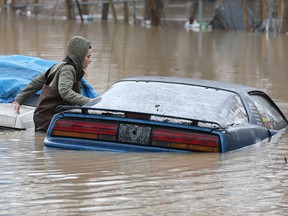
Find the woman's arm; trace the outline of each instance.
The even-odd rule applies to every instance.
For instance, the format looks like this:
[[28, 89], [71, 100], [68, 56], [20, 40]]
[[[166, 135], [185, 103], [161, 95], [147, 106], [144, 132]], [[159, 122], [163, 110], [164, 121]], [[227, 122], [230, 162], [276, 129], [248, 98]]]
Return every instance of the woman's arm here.
[[77, 105], [82, 106], [89, 102], [90, 100], [90, 98], [84, 96], [79, 93], [78, 93], [73, 90], [73, 86], [74, 84], [77, 80], [76, 75], [76, 71], [75, 71], [73, 66], [67, 65], [69, 66], [64, 66], [61, 70], [59, 75], [58, 86], [58, 90], [61, 97], [66, 101], [72, 105]]
[[15, 101], [19, 103], [20, 105], [24, 103], [23, 102], [33, 95], [42, 88], [45, 82], [45, 73], [42, 73], [33, 79], [21, 92], [16, 96]]
[[17, 95], [15, 98], [14, 102], [13, 102], [15, 106], [14, 105], [14, 110], [19, 114], [20, 106], [22, 104], [29, 98], [39, 91], [43, 86], [45, 82], [45, 73], [42, 73], [36, 77], [19, 93]]

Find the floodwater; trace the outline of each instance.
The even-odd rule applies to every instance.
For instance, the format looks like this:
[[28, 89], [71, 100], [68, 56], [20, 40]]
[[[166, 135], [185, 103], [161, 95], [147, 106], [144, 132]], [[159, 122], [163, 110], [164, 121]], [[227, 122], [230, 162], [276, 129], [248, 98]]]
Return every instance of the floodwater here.
[[[220, 215], [288, 215], [288, 165], [284, 160], [288, 155], [288, 134], [282, 134], [269, 142], [265, 142], [224, 154], [191, 153], [187, 154], [155, 153], [120, 153], [64, 150], [43, 147], [44, 134], [30, 130], [22, 131], [0, 130], [0, 215]], [[288, 77], [287, 73], [288, 37], [284, 34], [249, 33], [228, 31], [196, 32], [186, 31], [183, 24], [165, 24], [160, 28], [120, 24], [116, 26], [109, 22], [102, 23], [97, 21], [84, 23], [17, 17], [2, 17], [0, 24], [0, 54], [9, 55], [15, 54], [30, 55], [59, 61], [63, 58], [67, 41], [74, 35], [81, 35], [91, 39], [93, 48], [93, 61], [88, 68], [86, 78], [99, 93], [119, 79], [130, 76], [147, 75], [158, 75], [188, 77], [227, 81], [253, 86], [263, 90], [273, 98], [287, 116], [288, 112]]]

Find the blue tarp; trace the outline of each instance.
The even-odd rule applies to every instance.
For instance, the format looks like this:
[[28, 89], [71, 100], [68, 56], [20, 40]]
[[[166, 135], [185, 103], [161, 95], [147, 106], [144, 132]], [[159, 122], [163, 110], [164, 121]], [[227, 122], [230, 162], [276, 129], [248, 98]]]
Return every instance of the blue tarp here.
[[[57, 63], [57, 61], [47, 60], [42, 59], [37, 57], [26, 56], [20, 55], [0, 55], [0, 103], [8, 103], [12, 102], [18, 93], [35, 77], [41, 73], [45, 72], [48, 68]], [[82, 81], [83, 88], [82, 90], [82, 94], [90, 98], [94, 98], [98, 96], [98, 93], [94, 91], [91, 85], [83, 78]], [[41, 93], [39, 91], [37, 94]]]

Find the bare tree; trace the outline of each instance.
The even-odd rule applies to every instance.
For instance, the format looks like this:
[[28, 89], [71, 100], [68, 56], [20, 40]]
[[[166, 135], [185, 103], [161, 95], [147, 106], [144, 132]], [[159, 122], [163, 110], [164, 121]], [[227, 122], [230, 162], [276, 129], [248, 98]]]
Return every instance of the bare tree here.
[[124, 14], [124, 22], [127, 23], [129, 22], [129, 11], [128, 2], [126, 1], [123, 2]]
[[116, 23], [117, 25], [117, 17], [116, 10], [114, 5], [113, 0], [109, 0], [109, 4], [111, 8], [113, 19], [115, 24]]
[[244, 17], [242, 18], [244, 18], [244, 22], [245, 28], [247, 31], [249, 28], [249, 19], [248, 8], [248, 4], [247, 0], [243, 0], [243, 13]]
[[72, 20], [74, 17], [73, 6], [71, 0], [67, 0], [65, 1], [66, 9], [66, 16], [68, 20]]
[[82, 14], [87, 14], [88, 16], [89, 12], [89, 7], [87, 3], [89, 3], [88, 0], [81, 0], [82, 3], [85, 3], [83, 4], [82, 5]]
[[[35, 15], [38, 15], [40, 11], [39, 8], [39, 6], [36, 6], [35, 5], [34, 10]], [[38, 5], [37, 4], [39, 3], [39, 0], [34, 0], [34, 4]]]
[[284, 1], [283, 3], [284, 3], [283, 15], [283, 19], [281, 28], [281, 32], [283, 32], [287, 33], [288, 31], [288, 1]]
[[[69, 20], [73, 20], [75, 18], [74, 5], [72, 0], [67, 0], [65, 1], [66, 7], [66, 12], [68, 21]], [[76, 4], [79, 14], [80, 17], [82, 22], [83, 22], [83, 18], [81, 9], [80, 4], [78, 0], [76, 0]]]
[[189, 12], [189, 24], [192, 24], [193, 23], [197, 12], [199, 1], [200, 0], [191, 0], [191, 4]]
[[145, 2], [144, 19], [149, 20], [151, 20], [151, 24], [154, 25], [160, 25], [162, 16], [163, 16], [163, 12], [164, 6], [163, 0], [146, 0]]
[[253, 26], [254, 30], [257, 26], [254, 25], [259, 25], [257, 24], [263, 21], [263, 1], [260, 1], [256, 0], [254, 4], [254, 15]]
[[108, 20], [109, 8], [109, 3], [105, 2], [107, 3], [103, 2], [105, 3], [102, 3], [101, 19], [102, 20]]

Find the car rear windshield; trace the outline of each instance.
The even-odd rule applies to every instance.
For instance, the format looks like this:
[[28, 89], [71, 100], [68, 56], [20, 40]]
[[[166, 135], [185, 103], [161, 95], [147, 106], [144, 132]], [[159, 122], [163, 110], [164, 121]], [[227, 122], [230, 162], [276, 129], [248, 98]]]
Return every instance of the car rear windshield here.
[[103, 93], [101, 100], [92, 106], [94, 107], [108, 109], [129, 111], [146, 113], [162, 115], [185, 118], [217, 122], [227, 125], [234, 124], [240, 124], [248, 121], [247, 115], [242, 103], [238, 95], [232, 92], [228, 91], [205, 87], [170, 83], [124, 81], [115, 84]]

